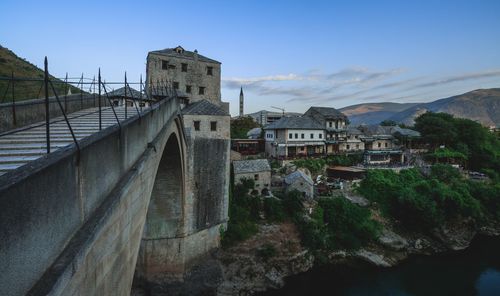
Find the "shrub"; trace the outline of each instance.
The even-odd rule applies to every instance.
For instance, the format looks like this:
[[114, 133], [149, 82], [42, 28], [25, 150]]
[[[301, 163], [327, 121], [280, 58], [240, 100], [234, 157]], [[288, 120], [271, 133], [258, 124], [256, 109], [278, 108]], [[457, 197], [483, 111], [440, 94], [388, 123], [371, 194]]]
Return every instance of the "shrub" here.
[[282, 201], [278, 199], [274, 198], [270, 197], [272, 198], [265, 198], [263, 204], [264, 213], [266, 218], [269, 222], [281, 222], [285, 220], [286, 216]]
[[268, 261], [271, 258], [276, 256], [277, 255], [277, 251], [275, 247], [271, 244], [269, 243], [267, 243], [257, 250], [257, 256], [261, 257], [264, 261]]

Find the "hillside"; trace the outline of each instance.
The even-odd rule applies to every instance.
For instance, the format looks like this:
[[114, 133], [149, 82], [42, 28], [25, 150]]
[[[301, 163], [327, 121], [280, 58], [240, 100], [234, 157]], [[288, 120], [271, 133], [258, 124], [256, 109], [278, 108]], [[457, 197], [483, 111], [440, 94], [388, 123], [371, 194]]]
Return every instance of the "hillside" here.
[[[0, 45], [0, 77], [5, 78], [10, 78], [13, 70], [15, 77], [30, 78], [43, 78], [43, 70], [39, 68], [27, 61], [19, 57], [10, 50]], [[42, 82], [38, 81], [15, 81], [15, 95], [16, 101], [31, 99], [43, 96]], [[0, 103], [12, 102], [12, 98], [11, 85], [7, 91], [7, 88], [9, 81], [4, 80], [0, 80]], [[63, 85], [61, 80], [56, 79], [60, 83], [54, 83], [54, 87], [56, 88], [59, 95], [63, 95], [65, 92], [65, 86]], [[72, 93], [76, 93], [80, 91], [76, 88], [70, 85]], [[52, 97], [53, 93], [48, 92]], [[51, 80], [56, 78], [51, 76]]]
[[364, 124], [376, 124], [396, 114], [409, 108], [419, 104], [420, 103], [401, 103], [384, 102], [380, 103], [375, 103], [359, 104], [346, 107], [339, 109], [342, 112], [349, 117], [350, 122], [355, 125]]
[[391, 120], [408, 125], [413, 125], [415, 118], [428, 111], [449, 113], [457, 117], [466, 118], [480, 122], [486, 126], [500, 126], [500, 88], [494, 88], [490, 89], [480, 89], [469, 92], [463, 94], [426, 103], [401, 104], [395, 103], [381, 103], [359, 104], [339, 109], [348, 116], [352, 124], [375, 124], [385, 120]]
[[477, 121], [486, 126], [500, 126], [500, 88], [494, 88], [492, 89], [480, 89], [455, 96], [417, 105], [395, 114], [388, 118], [389, 119], [409, 125], [413, 124], [415, 118], [419, 115], [428, 111], [449, 113], [457, 117], [466, 118]]

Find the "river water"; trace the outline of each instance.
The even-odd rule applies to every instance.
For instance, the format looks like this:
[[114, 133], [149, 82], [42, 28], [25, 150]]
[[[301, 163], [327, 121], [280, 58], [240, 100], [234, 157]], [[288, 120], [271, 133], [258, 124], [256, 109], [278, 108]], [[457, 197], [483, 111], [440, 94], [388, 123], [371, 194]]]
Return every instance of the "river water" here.
[[281, 289], [258, 294], [263, 296], [288, 295], [393, 295], [397, 296], [416, 295], [463, 295], [500, 296], [500, 237], [477, 237], [468, 249], [464, 251], [430, 256], [413, 256], [396, 267], [384, 269], [361, 265], [355, 267], [335, 266], [316, 268], [308, 272], [287, 278], [285, 286]]

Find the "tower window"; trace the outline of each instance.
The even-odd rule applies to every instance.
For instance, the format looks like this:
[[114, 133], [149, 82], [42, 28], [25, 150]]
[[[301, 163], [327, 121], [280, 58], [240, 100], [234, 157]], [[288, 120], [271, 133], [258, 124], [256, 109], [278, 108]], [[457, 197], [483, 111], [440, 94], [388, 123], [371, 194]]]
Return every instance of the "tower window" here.
[[208, 75], [212, 76], [213, 74], [213, 67], [207, 67], [207, 75]]
[[201, 130], [200, 129], [200, 121], [194, 121], [194, 129], [197, 131]]
[[211, 131], [216, 131], [217, 129], [217, 123], [216, 121], [212, 121], [211, 124]]
[[168, 68], [168, 61], [162, 60], [161, 62], [162, 68], [163, 70], [167, 70]]
[[199, 95], [204, 95], [205, 93], [205, 87], [199, 87]]
[[186, 93], [191, 93], [191, 89], [192, 89], [191, 85], [186, 85]]
[[188, 66], [188, 64], [186, 63], [181, 63], [181, 71], [183, 72], [187, 72]]

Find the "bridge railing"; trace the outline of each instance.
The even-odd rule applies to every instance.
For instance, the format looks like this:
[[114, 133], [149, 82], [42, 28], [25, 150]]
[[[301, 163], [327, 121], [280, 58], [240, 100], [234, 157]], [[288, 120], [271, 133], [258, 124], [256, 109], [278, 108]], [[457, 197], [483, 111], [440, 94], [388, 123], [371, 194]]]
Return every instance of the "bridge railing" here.
[[[49, 154], [51, 150], [50, 141], [50, 124], [56, 121], [64, 120], [78, 149], [78, 142], [73, 131], [70, 113], [90, 108], [96, 108], [99, 115], [99, 130], [103, 129], [102, 118], [103, 110], [111, 109], [116, 120], [116, 124], [121, 128], [120, 119], [115, 109], [118, 105], [124, 108], [125, 120], [132, 116], [141, 117], [142, 112], [165, 99], [177, 97], [176, 91], [172, 86], [172, 82], [163, 80], [155, 83], [149, 82], [148, 87], [142, 82], [142, 74], [139, 82], [128, 82], [126, 72], [124, 82], [107, 82], [102, 79], [99, 68], [97, 78], [85, 78], [83, 74], [79, 77], [70, 77], [66, 74], [65, 78], [59, 79], [51, 76], [48, 70], [48, 61], [45, 57], [43, 77], [28, 78], [16, 77], [13, 71], [10, 77], [0, 77], [0, 137], [21, 130], [45, 125], [46, 133], [46, 150]], [[129, 104], [133, 109], [133, 114], [129, 114]], [[130, 86], [135, 85], [139, 87], [139, 92]], [[62, 115], [63, 119], [57, 118]]]

